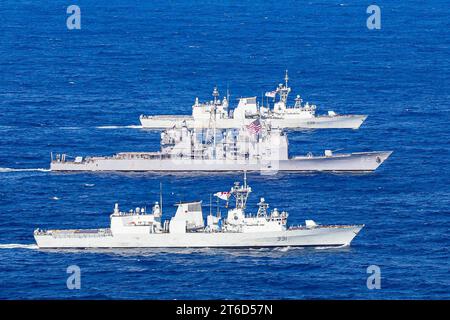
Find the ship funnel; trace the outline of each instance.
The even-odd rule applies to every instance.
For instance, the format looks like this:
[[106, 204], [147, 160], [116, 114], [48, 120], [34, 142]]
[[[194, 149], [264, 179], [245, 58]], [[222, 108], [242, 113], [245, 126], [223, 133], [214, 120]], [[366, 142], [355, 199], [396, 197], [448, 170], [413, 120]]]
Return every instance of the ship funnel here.
[[120, 213], [119, 212], [119, 204], [117, 203], [115, 203], [114, 212], [116, 214]]

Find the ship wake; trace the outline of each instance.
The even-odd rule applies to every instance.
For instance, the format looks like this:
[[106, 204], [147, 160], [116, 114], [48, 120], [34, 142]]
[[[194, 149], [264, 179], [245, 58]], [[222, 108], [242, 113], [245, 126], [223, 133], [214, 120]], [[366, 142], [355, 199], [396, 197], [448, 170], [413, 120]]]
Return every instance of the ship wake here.
[[0, 249], [38, 249], [38, 246], [35, 244], [17, 244], [11, 243], [13, 244], [0, 244]]
[[127, 125], [125, 126], [98, 126], [95, 128], [100, 129], [142, 129], [142, 126], [140, 125]]
[[107, 129], [111, 129], [109, 130], [116, 129], [142, 129], [142, 126], [140, 125], [106, 125], [104, 126], [85, 127], [81, 126], [67, 126], [59, 127], [59, 129], [64, 130], [88, 130], [93, 128], [98, 129], [102, 129], [100, 130]]
[[41, 168], [16, 168], [0, 167], [0, 173], [13, 172], [49, 172], [50, 170], [51, 169]]

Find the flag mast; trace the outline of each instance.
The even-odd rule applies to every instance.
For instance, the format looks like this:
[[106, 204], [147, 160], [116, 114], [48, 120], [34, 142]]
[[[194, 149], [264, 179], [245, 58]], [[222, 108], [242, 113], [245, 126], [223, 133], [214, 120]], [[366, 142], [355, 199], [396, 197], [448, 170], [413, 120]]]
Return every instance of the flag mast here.
[[213, 140], [214, 138], [213, 143], [214, 151], [213, 153], [215, 158], [216, 154], [216, 130], [217, 112], [217, 108], [219, 93], [217, 86], [217, 84], [214, 88], [213, 92], [214, 102], [214, 119], [213, 136], [214, 134]]
[[163, 212], [163, 203], [162, 188], [162, 183], [160, 180], [160, 209], [162, 215]]

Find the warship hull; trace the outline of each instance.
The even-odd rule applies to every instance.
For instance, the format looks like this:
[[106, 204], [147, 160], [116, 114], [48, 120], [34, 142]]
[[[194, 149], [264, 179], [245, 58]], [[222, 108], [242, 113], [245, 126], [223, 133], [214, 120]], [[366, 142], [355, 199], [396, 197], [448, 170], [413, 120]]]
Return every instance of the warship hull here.
[[[265, 118], [266, 123], [275, 128], [294, 130], [319, 129], [358, 129], [368, 116], [365, 115], [338, 115], [334, 116], [319, 116], [312, 118], [285, 118], [281, 119], [273, 118]], [[211, 119], [194, 120], [193, 116], [176, 116], [163, 115], [159, 116], [141, 116], [140, 120], [142, 128], [158, 130], [172, 128], [175, 126], [179, 126], [184, 123], [189, 129], [199, 129], [210, 128], [214, 126], [218, 129], [237, 129], [249, 124], [256, 119], [251, 118], [243, 119], [222, 119], [215, 121], [215, 125]]]
[[196, 232], [180, 234], [163, 233], [157, 234], [114, 234], [108, 229], [80, 230], [56, 230], [34, 235], [38, 247], [43, 249], [80, 248], [184, 248], [200, 248], [204, 247], [215, 248], [242, 248], [265, 247], [336, 247], [349, 246], [353, 239], [363, 227], [363, 225], [352, 225], [350, 226], [322, 226], [311, 229], [305, 228], [289, 229], [285, 231], [244, 233], [238, 232]]
[[391, 155], [391, 151], [365, 152], [345, 154], [338, 154], [331, 156], [299, 156], [284, 160], [216, 160], [176, 158], [170, 159], [158, 156], [157, 153], [134, 153], [129, 155], [125, 154], [119, 157], [115, 156], [111, 157], [96, 157], [86, 158], [81, 161], [68, 161], [52, 160], [50, 167], [51, 171], [118, 171], [129, 172], [138, 171], [161, 172], [209, 172], [213, 173], [229, 171], [258, 171], [262, 172], [266, 171], [271, 172], [284, 171], [301, 172], [330, 171], [337, 172], [341, 171], [345, 172], [374, 171]]

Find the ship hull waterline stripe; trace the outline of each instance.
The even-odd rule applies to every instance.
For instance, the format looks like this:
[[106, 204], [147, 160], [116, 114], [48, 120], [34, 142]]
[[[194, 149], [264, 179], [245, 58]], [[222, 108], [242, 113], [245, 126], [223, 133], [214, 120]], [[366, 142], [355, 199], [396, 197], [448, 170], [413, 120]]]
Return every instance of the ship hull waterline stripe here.
[[121, 249], [127, 249], [125, 250], [134, 249], [199, 249], [203, 248], [212, 249], [243, 249], [266, 248], [291, 248], [308, 247], [312, 248], [321, 247], [328, 247], [333, 248], [342, 247], [349, 247], [349, 244], [324, 244], [322, 245], [289, 245], [283, 246], [277, 245], [269, 246], [271, 245], [253, 246], [194, 246], [196, 247], [188, 246], [166, 247], [39, 247], [39, 250], [44, 250], [48, 249], [53, 250], [71, 250], [75, 249], [86, 250], [94, 249], [98, 250]]

